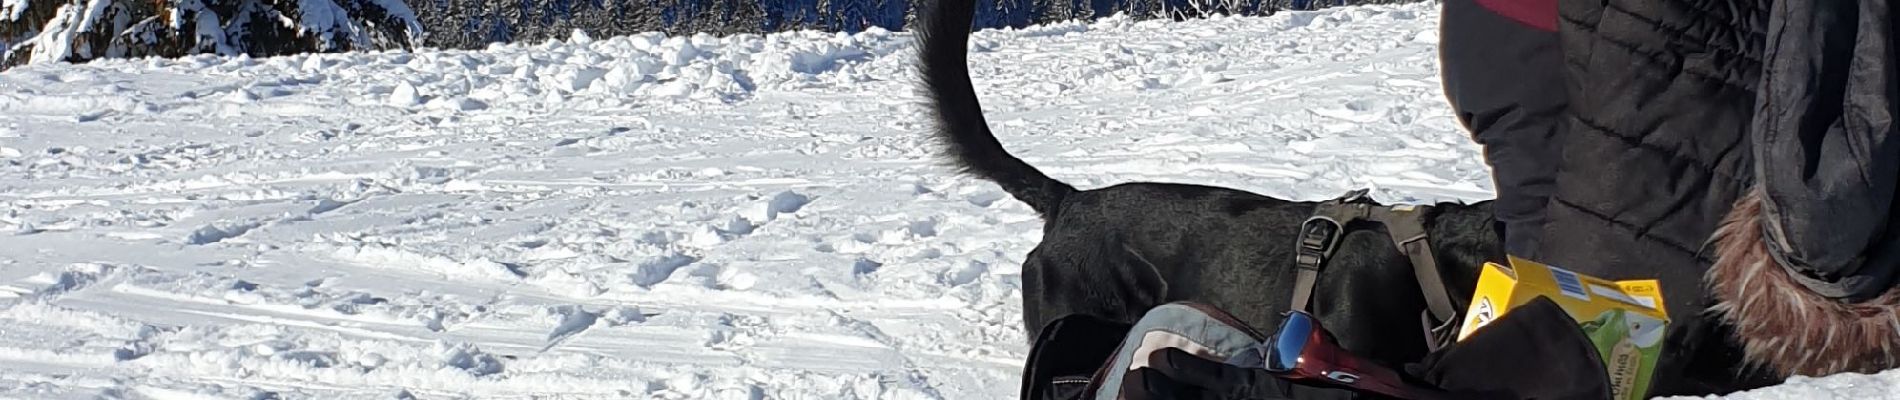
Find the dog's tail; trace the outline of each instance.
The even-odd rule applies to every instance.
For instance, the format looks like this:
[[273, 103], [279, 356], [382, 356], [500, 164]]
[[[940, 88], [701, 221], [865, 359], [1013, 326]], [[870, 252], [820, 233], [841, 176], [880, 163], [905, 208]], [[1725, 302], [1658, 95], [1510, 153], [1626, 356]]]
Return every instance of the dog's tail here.
[[970, 78], [967, 62], [967, 43], [976, 6], [974, 0], [933, 0], [920, 13], [915, 33], [919, 41], [920, 70], [930, 108], [934, 113], [934, 134], [949, 161], [963, 173], [973, 174], [997, 184], [1017, 199], [1024, 202], [1047, 220], [1056, 214], [1063, 199], [1076, 191], [1074, 187], [1051, 178], [1006, 151], [988, 127]]

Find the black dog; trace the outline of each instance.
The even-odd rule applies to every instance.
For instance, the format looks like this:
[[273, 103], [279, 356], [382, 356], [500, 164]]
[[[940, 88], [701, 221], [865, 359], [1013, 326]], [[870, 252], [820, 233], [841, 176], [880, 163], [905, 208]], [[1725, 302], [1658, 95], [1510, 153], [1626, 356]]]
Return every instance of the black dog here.
[[[1025, 327], [1032, 336], [1051, 320], [1074, 312], [1132, 323], [1153, 306], [1187, 299], [1217, 305], [1259, 329], [1275, 328], [1294, 291], [1296, 238], [1301, 223], [1314, 213], [1317, 203], [1287, 201], [1233, 189], [1185, 184], [1129, 183], [1084, 192], [1051, 178], [1007, 152], [989, 130], [968, 74], [966, 48], [975, 0], [939, 0], [919, 16], [920, 67], [929, 104], [935, 113], [935, 133], [951, 162], [963, 172], [991, 180], [1042, 215], [1045, 235], [1023, 266]], [[1335, 254], [1320, 275], [1309, 307], [1349, 350], [1374, 360], [1395, 363], [1414, 361], [1427, 353], [1419, 317], [1426, 304], [1407, 257], [1377, 223], [1346, 225]], [[1503, 260], [1502, 248], [1488, 201], [1470, 205], [1445, 203], [1432, 206], [1423, 219], [1447, 288], [1461, 315], [1483, 262]]]

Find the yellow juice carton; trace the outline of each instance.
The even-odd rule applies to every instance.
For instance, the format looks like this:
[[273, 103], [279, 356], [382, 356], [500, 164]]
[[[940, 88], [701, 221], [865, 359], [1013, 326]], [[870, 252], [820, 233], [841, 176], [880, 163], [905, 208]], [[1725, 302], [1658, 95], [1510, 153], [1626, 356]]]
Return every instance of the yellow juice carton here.
[[1669, 320], [1664, 309], [1659, 282], [1655, 280], [1610, 281], [1511, 256], [1510, 267], [1487, 263], [1481, 275], [1458, 336], [1461, 341], [1480, 327], [1540, 295], [1548, 298], [1566, 310], [1592, 340], [1605, 364], [1617, 399], [1637, 400], [1645, 397], [1663, 344], [1662, 340]]

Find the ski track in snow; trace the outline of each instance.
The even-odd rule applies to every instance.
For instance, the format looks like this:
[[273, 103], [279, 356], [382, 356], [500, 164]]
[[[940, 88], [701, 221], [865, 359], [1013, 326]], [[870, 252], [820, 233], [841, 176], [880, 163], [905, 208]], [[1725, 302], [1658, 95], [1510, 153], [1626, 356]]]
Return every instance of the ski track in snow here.
[[[24, 66], [0, 75], [0, 394], [25, 398], [476, 398], [961, 399], [1014, 397], [1027, 345], [1020, 314], [1019, 263], [1038, 238], [1040, 221], [992, 184], [954, 175], [933, 159], [912, 81], [910, 35], [872, 30], [855, 36], [807, 32], [726, 37], [646, 35], [492, 47], [482, 51], [130, 60]], [[1489, 173], [1443, 103], [1435, 68], [1436, 7], [1417, 3], [1180, 22], [1108, 20], [976, 33], [971, 58], [977, 86], [1002, 141], [1030, 163], [1083, 188], [1141, 179], [1223, 185], [1294, 199], [1320, 199], [1365, 186], [1386, 201], [1480, 200], [1490, 197]], [[1900, 374], [1824, 381], [1845, 398], [1869, 398], [1854, 385], [1894, 385]]]

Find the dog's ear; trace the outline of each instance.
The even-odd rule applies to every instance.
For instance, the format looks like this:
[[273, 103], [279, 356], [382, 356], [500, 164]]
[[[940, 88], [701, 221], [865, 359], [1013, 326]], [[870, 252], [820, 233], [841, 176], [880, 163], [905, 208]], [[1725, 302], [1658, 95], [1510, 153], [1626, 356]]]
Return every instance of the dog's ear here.
[[1154, 304], [1161, 304], [1169, 298], [1169, 287], [1166, 280], [1155, 265], [1139, 251], [1123, 241], [1120, 246], [1127, 255], [1127, 259], [1131, 265], [1127, 268], [1136, 286], [1143, 289], [1149, 289], [1143, 293], [1155, 293]]

